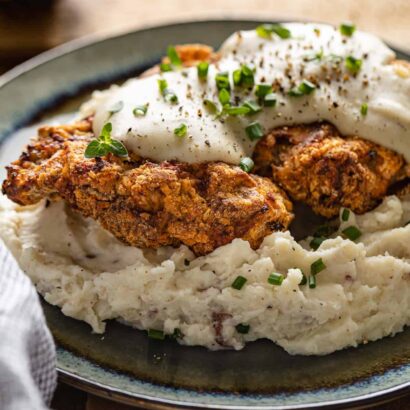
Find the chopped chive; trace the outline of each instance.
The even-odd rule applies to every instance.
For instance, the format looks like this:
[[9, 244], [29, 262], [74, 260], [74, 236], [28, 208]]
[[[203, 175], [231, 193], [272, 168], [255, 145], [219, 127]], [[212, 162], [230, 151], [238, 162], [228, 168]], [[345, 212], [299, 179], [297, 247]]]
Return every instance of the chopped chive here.
[[284, 277], [282, 274], [278, 273], [272, 273], [268, 278], [268, 283], [272, 284], [273, 285], [280, 286], [282, 283], [284, 279]]
[[172, 67], [171, 64], [167, 63], [161, 63], [160, 66], [160, 71], [163, 72], [167, 72], [172, 71]]
[[245, 128], [248, 138], [252, 141], [258, 140], [262, 138], [264, 134], [263, 130], [259, 122], [255, 121], [251, 123]]
[[253, 87], [254, 85], [254, 74], [253, 70], [249, 67], [245, 65], [244, 64], [241, 68], [242, 77], [242, 81], [241, 85], [245, 87]]
[[243, 105], [244, 106], [249, 108], [249, 114], [254, 114], [260, 112], [262, 109], [260, 105], [257, 102], [250, 100], [246, 101], [245, 101]]
[[315, 237], [311, 240], [310, 245], [310, 246], [313, 250], [317, 250], [319, 248], [323, 241], [324, 241], [328, 238], [326, 238], [322, 236], [318, 236], [320, 237]]
[[361, 107], [360, 111], [362, 116], [366, 116], [368, 112], [368, 105], [367, 103], [363, 103], [361, 106]]
[[165, 339], [165, 335], [163, 331], [154, 329], [149, 329], [148, 332], [148, 337], [154, 339], [159, 340], [163, 340]]
[[249, 333], [250, 327], [250, 325], [243, 324], [239, 324], [235, 326], [235, 327], [238, 333], [242, 334], [246, 334]]
[[204, 80], [206, 79], [208, 74], [209, 64], [208, 62], [202, 61], [204, 62], [200, 62], [197, 66], [197, 70], [198, 78], [202, 80]]
[[312, 263], [311, 266], [311, 275], [315, 275], [317, 274], [326, 268], [326, 266], [323, 261], [322, 258], [319, 258], [319, 259]]
[[300, 283], [298, 284], [300, 285], [302, 285], [300, 286], [306, 285], [307, 281], [307, 279], [306, 275], [302, 273], [302, 278]]
[[307, 95], [312, 93], [316, 88], [315, 84], [305, 79], [298, 85], [298, 86], [291, 89], [288, 93], [289, 96], [295, 97], [299, 97]]
[[310, 275], [308, 279], [308, 282], [309, 288], [313, 289], [316, 288], [316, 279], [315, 275]]
[[271, 93], [272, 93], [272, 85], [264, 84], [257, 84], [255, 88], [255, 95], [258, 97], [263, 98], [267, 95]]
[[170, 61], [173, 66], [178, 67], [182, 66], [182, 62], [175, 48], [175, 47], [170, 45], [167, 49], [167, 54]]
[[256, 32], [260, 38], [270, 39], [271, 38], [273, 33], [277, 35], [281, 38], [283, 39], [287, 39], [291, 37], [291, 32], [286, 28], [279, 24], [262, 24], [256, 28]]
[[242, 106], [237, 106], [239, 107], [233, 106], [228, 106], [224, 107], [223, 112], [224, 114], [234, 116], [241, 115], [245, 115], [249, 113], [250, 113], [251, 109], [248, 107], [244, 105]]
[[348, 56], [345, 60], [345, 66], [348, 70], [350, 72], [355, 75], [356, 74], [360, 71], [362, 64], [362, 60], [360, 59], [358, 59], [352, 56]]
[[178, 98], [176, 94], [171, 90], [169, 89], [165, 89], [163, 93], [164, 97], [167, 102], [174, 103], [172, 104], [178, 103]]
[[133, 109], [133, 112], [134, 116], [145, 116], [147, 112], [149, 104], [147, 102], [146, 104], [137, 106]]
[[216, 85], [218, 89], [218, 90], [225, 89], [230, 90], [229, 73], [227, 72], [220, 72], [222, 73], [218, 73], [215, 77]]
[[355, 226], [352, 225], [344, 229], [342, 232], [345, 237], [352, 241], [354, 241], [359, 238], [362, 234], [360, 230]]
[[247, 157], [245, 157], [240, 160], [239, 167], [244, 171], [248, 173], [252, 170], [254, 166], [254, 162], [251, 158]]
[[210, 113], [215, 114], [217, 113], [218, 109], [217, 104], [212, 101], [208, 99], [205, 99], [203, 102], [204, 105]]
[[177, 137], [181, 137], [181, 138], [185, 136], [187, 132], [187, 128], [186, 124], [183, 123], [178, 127], [174, 129], [174, 133]]
[[219, 92], [218, 96], [219, 100], [223, 106], [227, 104], [229, 104], [230, 100], [230, 95], [229, 91], [225, 88], [222, 88]]
[[164, 79], [160, 79], [156, 80], [158, 81], [158, 86], [161, 94], [163, 94], [166, 89], [167, 89], [168, 85], [166, 80]]
[[240, 86], [242, 81], [242, 70], [240, 69], [236, 69], [238, 70], [234, 70], [233, 75], [233, 81], [235, 86]]
[[339, 27], [339, 29], [342, 35], [347, 36], [349, 37], [353, 35], [353, 34], [356, 30], [356, 26], [353, 24], [349, 22], [344, 22], [346, 23], [342, 23]]
[[276, 104], [276, 95], [272, 93], [268, 93], [263, 99], [263, 105], [267, 107], [274, 107]]
[[245, 277], [241, 276], [237, 276], [237, 277], [233, 282], [231, 285], [231, 287], [237, 290], [241, 290], [245, 283], [246, 283], [247, 279]]
[[109, 108], [108, 112], [112, 115], [120, 111], [121, 111], [124, 106], [124, 105], [123, 101], [118, 101]]
[[341, 217], [342, 221], [348, 221], [348, 220], [350, 216], [350, 210], [345, 208], [344, 208], [342, 212], [342, 213]]

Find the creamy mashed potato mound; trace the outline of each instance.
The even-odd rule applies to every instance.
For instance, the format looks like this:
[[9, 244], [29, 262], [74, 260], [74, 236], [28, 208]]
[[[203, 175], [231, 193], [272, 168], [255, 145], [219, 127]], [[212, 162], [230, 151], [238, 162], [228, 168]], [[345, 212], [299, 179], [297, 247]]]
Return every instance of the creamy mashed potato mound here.
[[[248, 342], [261, 338], [268, 338], [292, 354], [327, 354], [339, 349], [378, 339], [401, 331], [410, 321], [410, 225], [405, 225], [410, 218], [410, 198], [400, 200], [395, 196], [389, 196], [377, 209], [358, 217], [351, 213], [348, 222], [342, 222], [339, 231], [350, 225], [357, 225], [363, 233], [358, 243], [343, 239], [336, 231], [333, 238], [324, 241], [317, 251], [309, 250], [308, 241], [296, 242], [289, 232], [270, 234], [257, 250], [252, 250], [247, 242], [239, 238], [203, 257], [195, 257], [187, 247], [144, 250], [124, 245], [92, 220], [83, 218], [66, 207], [63, 201], [21, 208], [2, 197], [0, 204], [0, 235], [47, 302], [61, 307], [64, 314], [88, 322], [95, 332], [104, 333], [106, 319], [118, 319], [140, 329], [156, 329], [172, 335], [177, 328], [182, 336], [178, 342], [188, 345], [201, 345], [211, 349], [231, 348], [240, 349]], [[317, 287], [313, 289], [301, 284], [302, 272], [309, 273], [311, 264], [321, 257], [327, 268], [317, 275]], [[286, 276], [281, 286], [270, 285], [267, 280], [272, 271]], [[231, 284], [239, 274], [248, 280], [240, 291], [232, 288]], [[249, 333], [241, 334], [235, 329], [238, 324], [250, 325]]]

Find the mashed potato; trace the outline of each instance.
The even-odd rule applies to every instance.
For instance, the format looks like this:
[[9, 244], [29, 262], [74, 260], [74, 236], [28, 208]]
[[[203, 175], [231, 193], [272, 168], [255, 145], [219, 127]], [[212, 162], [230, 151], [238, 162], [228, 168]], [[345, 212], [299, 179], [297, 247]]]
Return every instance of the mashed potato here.
[[[0, 234], [22, 267], [48, 302], [61, 307], [64, 314], [88, 322], [96, 333], [104, 332], [106, 319], [118, 319], [140, 329], [156, 329], [172, 335], [178, 328], [179, 342], [188, 345], [201, 345], [213, 349], [229, 348], [242, 349], [247, 342], [266, 337], [293, 354], [324, 354], [400, 332], [410, 321], [410, 225], [404, 226], [410, 218], [410, 201], [390, 196], [376, 209], [362, 216], [350, 215], [349, 220], [341, 223], [340, 231], [349, 225], [357, 225], [363, 233], [358, 244], [334, 234], [334, 238], [324, 241], [317, 251], [309, 250], [308, 241], [296, 242], [289, 232], [270, 234], [255, 252], [246, 241], [238, 239], [206, 256], [196, 258], [184, 245], [177, 249], [142, 250], [124, 245], [90, 219], [85, 219], [67, 208], [62, 201], [22, 208], [0, 197]], [[312, 289], [300, 284], [303, 272], [309, 275], [311, 264], [321, 257], [327, 268], [316, 275], [317, 287]], [[280, 286], [271, 285], [267, 280], [271, 272], [279, 272], [286, 277]], [[239, 274], [248, 280], [240, 291], [230, 286]], [[237, 324], [250, 325], [246, 335], [237, 331]]]

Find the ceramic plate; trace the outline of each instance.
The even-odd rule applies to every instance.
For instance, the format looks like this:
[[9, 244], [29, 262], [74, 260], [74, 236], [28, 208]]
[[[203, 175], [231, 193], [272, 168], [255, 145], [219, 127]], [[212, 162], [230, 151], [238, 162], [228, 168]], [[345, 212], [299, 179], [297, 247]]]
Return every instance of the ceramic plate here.
[[[182, 407], [276, 409], [301, 408], [345, 408], [383, 401], [410, 392], [410, 328], [394, 337], [321, 357], [292, 357], [272, 343], [264, 340], [252, 343], [241, 351], [224, 351], [212, 352], [200, 347], [184, 347], [171, 340], [160, 342], [148, 339], [145, 332], [134, 330], [115, 322], [109, 322], [105, 336], [92, 334], [88, 325], [66, 317], [56, 308], [44, 303], [44, 310], [50, 327], [58, 344], [58, 368], [62, 379], [83, 389], [121, 401], [155, 409]], [[55, 115], [67, 121], [86, 94], [85, 90], [101, 86], [139, 72], [158, 61], [167, 45], [194, 42], [206, 43], [217, 47], [233, 30], [254, 28], [257, 23], [253, 21], [200, 21], [145, 29], [106, 39], [78, 41], [47, 52], [23, 64], [0, 78], [0, 136], [2, 143], [0, 150], [0, 165], [4, 165], [16, 157], [22, 147], [34, 130], [29, 124], [50, 122]]]

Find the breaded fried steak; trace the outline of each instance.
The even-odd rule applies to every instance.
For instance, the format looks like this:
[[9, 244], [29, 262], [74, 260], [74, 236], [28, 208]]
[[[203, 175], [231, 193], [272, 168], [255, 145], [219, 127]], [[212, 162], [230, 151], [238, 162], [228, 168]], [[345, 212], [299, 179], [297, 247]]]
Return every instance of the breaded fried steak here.
[[337, 216], [341, 207], [349, 208], [359, 215], [375, 207], [385, 196], [390, 185], [404, 176], [405, 161], [402, 156], [379, 145], [354, 136], [345, 138], [340, 135], [336, 128], [327, 123], [315, 123], [315, 124], [276, 128], [257, 143], [254, 153], [255, 171], [270, 177], [287, 192], [292, 199], [306, 203], [317, 213], [326, 217]]
[[156, 248], [168, 245], [176, 246], [183, 244], [189, 247], [198, 255], [205, 254], [237, 238], [242, 238], [250, 242], [252, 247], [257, 248], [265, 236], [276, 230], [286, 230], [292, 219], [292, 207], [284, 192], [268, 179], [244, 172], [240, 168], [219, 162], [198, 164], [172, 162], [154, 163], [132, 155], [126, 160], [110, 154], [101, 158], [84, 158], [84, 151], [93, 137], [90, 121], [83, 121], [69, 126], [44, 127], [40, 129], [38, 139], [31, 144], [18, 160], [8, 167], [8, 177], [3, 184], [3, 192], [12, 200], [23, 205], [33, 204], [44, 198], [56, 199], [61, 198], [85, 216], [93, 218], [119, 239], [130, 245], [145, 248]]

